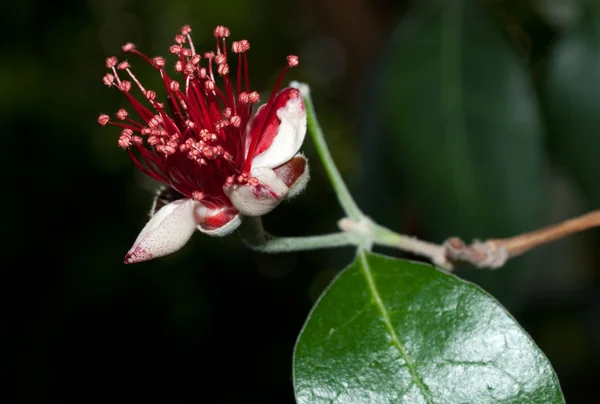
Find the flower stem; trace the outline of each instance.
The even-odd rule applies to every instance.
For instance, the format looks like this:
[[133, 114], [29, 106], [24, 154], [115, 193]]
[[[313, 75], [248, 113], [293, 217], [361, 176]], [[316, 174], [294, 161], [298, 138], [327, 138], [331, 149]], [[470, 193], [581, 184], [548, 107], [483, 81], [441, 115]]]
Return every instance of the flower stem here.
[[267, 253], [274, 253], [313, 250], [347, 246], [353, 246], [357, 243], [354, 239], [351, 234], [342, 232], [322, 235], [302, 237], [274, 237], [265, 241], [264, 243], [257, 245], [247, 243], [248, 247], [256, 251]]
[[415, 237], [400, 234], [372, 222], [373, 244], [394, 248], [428, 258], [436, 265], [440, 267], [448, 270], [452, 269], [452, 265], [448, 260], [446, 256], [446, 249], [444, 246], [420, 240]]
[[354, 246], [359, 244], [358, 236], [353, 233], [341, 232], [314, 236], [300, 237], [276, 237], [266, 232], [263, 227], [261, 217], [246, 217], [239, 229], [243, 241], [247, 247], [255, 251], [266, 253], [277, 253], [331, 248], [345, 246]]
[[352, 197], [335, 164], [331, 155], [321, 128], [318, 122], [311, 96], [309, 86], [306, 84], [292, 81], [291, 86], [300, 90], [304, 100], [307, 116], [308, 128], [314, 141], [317, 152], [325, 169], [339, 200], [340, 204], [345, 212], [347, 217], [355, 221], [360, 221], [364, 216]]

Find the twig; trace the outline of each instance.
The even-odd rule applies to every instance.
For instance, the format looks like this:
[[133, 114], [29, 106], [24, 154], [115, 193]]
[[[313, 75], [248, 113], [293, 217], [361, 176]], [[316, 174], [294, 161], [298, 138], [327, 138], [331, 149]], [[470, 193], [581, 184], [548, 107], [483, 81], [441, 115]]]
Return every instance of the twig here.
[[527, 252], [536, 247], [588, 229], [600, 226], [600, 209], [586, 214], [542, 229], [503, 239], [492, 239], [482, 242], [476, 240], [471, 245], [467, 245], [459, 238], [450, 238], [443, 245], [446, 250], [446, 256], [449, 261], [467, 263], [480, 268], [498, 268], [502, 266], [511, 258]]
[[337, 196], [341, 206], [349, 218], [355, 221], [360, 221], [364, 216], [356, 203], [352, 197], [335, 164], [328, 147], [322, 130], [318, 122], [308, 85], [294, 81], [290, 83], [290, 86], [298, 89], [301, 91], [304, 101], [307, 114], [307, 124], [318, 154]]

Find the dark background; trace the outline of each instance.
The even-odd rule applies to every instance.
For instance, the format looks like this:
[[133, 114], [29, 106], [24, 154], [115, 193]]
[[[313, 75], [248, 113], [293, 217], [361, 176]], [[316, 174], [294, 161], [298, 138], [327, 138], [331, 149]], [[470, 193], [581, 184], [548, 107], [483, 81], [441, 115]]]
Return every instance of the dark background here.
[[[377, 0], [237, 1], [166, 1], [102, 0], [50, 2], [23, 0], [3, 5], [1, 21], [0, 106], [3, 180], [1, 293], [4, 303], [2, 368], [6, 373], [6, 402], [179, 402], [276, 403], [293, 402], [291, 371], [293, 344], [315, 299], [333, 276], [353, 258], [351, 249], [265, 256], [246, 250], [236, 236], [216, 240], [198, 233], [177, 255], [126, 267], [122, 258], [145, 223], [154, 185], [140, 174], [116, 143], [118, 131], [97, 126], [97, 115], [116, 111], [124, 102], [119, 93], [102, 85], [105, 57], [120, 53], [120, 45], [130, 40], [150, 55], [165, 55], [180, 26], [191, 23], [197, 49], [213, 48], [212, 28], [219, 23], [230, 27], [233, 39], [251, 40], [250, 65], [253, 87], [268, 92], [289, 53], [299, 54], [301, 63], [287, 78], [309, 82], [335, 161], [368, 213], [399, 231], [440, 242], [439, 234], [469, 237], [458, 228], [436, 229], [424, 204], [413, 193], [409, 182], [385, 182], [396, 167], [382, 163], [381, 148], [394, 149], [387, 141], [403, 134], [385, 129], [388, 117], [370, 114], [385, 101], [371, 87], [387, 55], [394, 52], [388, 40], [410, 6], [408, 1]], [[568, 403], [587, 402], [592, 395], [599, 356], [598, 231], [593, 231], [539, 250], [536, 261], [518, 257], [503, 273], [462, 269], [459, 275], [476, 281], [501, 300], [544, 351], [557, 371]], [[577, 22], [578, 1], [481, 1], [529, 74], [543, 105], [543, 82], [554, 44]], [[312, 179], [306, 193], [265, 217], [266, 228], [277, 235], [307, 235], [333, 231], [341, 213], [309, 139], [304, 148], [312, 163]], [[600, 204], [556, 155], [550, 140], [542, 150], [548, 163], [545, 195], [539, 206], [547, 223], [585, 212]], [[135, 72], [145, 84], [158, 81], [155, 71], [132, 59]], [[569, 136], [547, 120], [543, 124], [545, 140]], [[444, 193], [436, 196], [435, 213], [445, 213]], [[397, 199], [381, 199], [379, 191], [393, 189]], [[597, 175], [598, 162], [590, 161], [589, 175]], [[511, 234], [479, 234], [483, 237], [503, 237]], [[510, 221], [499, 209], [498, 220]], [[510, 151], [506, 156], [507, 167], [512, 164]]]

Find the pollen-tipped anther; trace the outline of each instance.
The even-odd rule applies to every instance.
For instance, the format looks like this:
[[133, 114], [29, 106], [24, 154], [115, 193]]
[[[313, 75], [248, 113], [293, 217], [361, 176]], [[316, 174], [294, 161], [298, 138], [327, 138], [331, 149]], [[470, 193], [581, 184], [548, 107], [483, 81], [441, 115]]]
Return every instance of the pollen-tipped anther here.
[[299, 64], [299, 60], [298, 56], [294, 55], [288, 55], [287, 58], [288, 66], [290, 67], [294, 67], [298, 65]]
[[200, 201], [204, 199], [205, 195], [203, 192], [196, 190], [192, 192], [192, 199], [197, 200], [195, 201]]
[[105, 63], [107, 68], [111, 68], [117, 65], [118, 61], [118, 60], [116, 57], [112, 56], [107, 58]]
[[127, 52], [131, 52], [129, 51], [135, 50], [135, 45], [132, 43], [130, 42], [125, 44], [121, 46], [122, 51]]
[[103, 83], [109, 87], [113, 85], [115, 77], [114, 76], [113, 74], [107, 73], [103, 78]]
[[236, 41], [232, 43], [232, 51], [235, 53], [242, 53], [247, 51], [251, 48], [250, 47], [249, 41], [245, 40], [240, 40], [242, 41]]
[[221, 76], [226, 75], [229, 73], [229, 66], [226, 64], [220, 64], [217, 70], [218, 72]]
[[119, 86], [120, 90], [126, 93], [130, 91], [132, 85], [130, 81], [123, 80]]
[[242, 121], [240, 116], [236, 115], [235, 115], [230, 118], [230, 123], [235, 127], [240, 127]]
[[260, 96], [258, 92], [254, 91], [252, 91], [248, 96], [248, 102], [254, 104], [259, 102], [260, 100]]
[[223, 64], [227, 62], [227, 58], [225, 54], [220, 54], [216, 55], [214, 60], [217, 65]]
[[224, 38], [229, 36], [230, 34], [230, 32], [228, 28], [222, 25], [220, 25], [215, 28], [213, 33], [216, 38]]
[[102, 126], [106, 126], [109, 121], [110, 121], [110, 117], [109, 116], [105, 114], [101, 114], [98, 118], [97, 122]]
[[157, 56], [153, 58], [152, 61], [153, 66], [159, 69], [164, 67], [166, 63], [166, 61], [163, 57]]
[[128, 112], [124, 109], [119, 109], [116, 114], [117, 118], [120, 120], [125, 120], [128, 115]]
[[189, 35], [192, 31], [192, 29], [190, 25], [184, 25], [181, 29], [181, 34], [184, 35]]

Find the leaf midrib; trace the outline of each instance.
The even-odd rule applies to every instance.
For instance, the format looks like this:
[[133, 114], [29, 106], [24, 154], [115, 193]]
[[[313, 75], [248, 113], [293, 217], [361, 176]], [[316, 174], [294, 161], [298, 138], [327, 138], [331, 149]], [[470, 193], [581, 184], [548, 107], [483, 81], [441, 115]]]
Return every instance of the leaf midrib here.
[[418, 372], [412, 359], [401, 342], [393, 325], [388, 311], [380, 295], [367, 259], [365, 250], [360, 249], [358, 254], [360, 261], [361, 272], [363, 273], [375, 305], [379, 311], [383, 320], [389, 335], [394, 345], [398, 350], [405, 362], [410, 374], [425, 400], [429, 403], [434, 403], [431, 392]]

